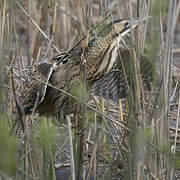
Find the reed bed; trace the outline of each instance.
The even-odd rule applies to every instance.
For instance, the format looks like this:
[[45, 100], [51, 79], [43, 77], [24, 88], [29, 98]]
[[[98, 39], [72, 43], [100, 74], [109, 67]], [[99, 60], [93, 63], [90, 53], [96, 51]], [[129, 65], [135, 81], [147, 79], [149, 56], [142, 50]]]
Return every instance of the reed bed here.
[[[172, 1], [162, 0], [157, 1], [153, 0], [68, 0], [0, 0], [0, 65], [1, 90], [0, 99], [1, 103], [0, 110], [0, 178], [11, 179], [37, 180], [56, 179], [138, 179], [163, 179], [172, 180], [179, 177], [180, 163], [179, 149], [180, 139], [180, 96], [179, 92], [180, 84], [180, 59], [180, 2], [176, 0]], [[24, 84], [24, 77], [29, 66], [52, 57], [61, 52], [67, 51], [83, 38], [83, 42], [85, 46], [93, 28], [107, 17], [109, 22], [116, 19], [124, 18], [128, 19], [149, 17], [147, 21], [138, 26], [137, 33], [131, 32], [132, 44], [130, 51], [130, 63], [131, 79], [129, 85], [128, 97], [121, 99], [117, 99], [116, 102], [91, 95], [88, 104], [86, 100], [89, 94], [84, 86], [79, 91], [72, 94], [82, 103], [81, 114], [72, 117], [68, 116], [64, 122], [55, 117], [40, 117], [34, 113], [29, 116], [19, 117], [18, 103]], [[145, 89], [140, 70], [140, 60], [142, 56], [147, 59], [153, 64], [152, 71], [151, 90]], [[81, 81], [86, 85], [86, 77]], [[87, 71], [84, 65], [83, 74]]]

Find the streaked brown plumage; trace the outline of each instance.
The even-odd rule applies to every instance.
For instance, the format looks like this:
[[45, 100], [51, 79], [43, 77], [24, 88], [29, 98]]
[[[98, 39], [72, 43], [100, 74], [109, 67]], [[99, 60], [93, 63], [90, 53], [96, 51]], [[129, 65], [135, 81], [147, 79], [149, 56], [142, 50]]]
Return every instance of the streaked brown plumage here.
[[[81, 46], [75, 48], [70, 52], [68, 54], [64, 53], [57, 56], [51, 61], [49, 63], [45, 62], [36, 66], [29, 75], [30, 77], [29, 82], [25, 86], [24, 91], [22, 95], [22, 105], [26, 114], [31, 113], [35, 105], [37, 110], [40, 114], [55, 115], [60, 112], [64, 115], [71, 113], [77, 110], [76, 101], [72, 98], [65, 94], [59, 90], [52, 87], [47, 86], [47, 81], [54, 86], [67, 92], [71, 92], [74, 87], [78, 88], [80, 84], [81, 64], [82, 60], [86, 62], [86, 78], [88, 87], [92, 87], [93, 83], [102, 78], [112, 70], [116, 64], [118, 57], [118, 48], [121, 51], [127, 50], [123, 45], [124, 39], [130, 30], [130, 20], [119, 20], [105, 26], [105, 34], [103, 30], [102, 31], [103, 33], [94, 40], [90, 41], [89, 45], [85, 49]], [[136, 27], [137, 23], [135, 20], [132, 25], [133, 30]]]

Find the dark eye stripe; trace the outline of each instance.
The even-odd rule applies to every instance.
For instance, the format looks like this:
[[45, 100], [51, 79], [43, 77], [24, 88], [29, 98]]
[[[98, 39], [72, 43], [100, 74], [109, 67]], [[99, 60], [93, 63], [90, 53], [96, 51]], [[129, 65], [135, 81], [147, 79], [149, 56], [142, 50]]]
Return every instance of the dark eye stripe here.
[[114, 38], [118, 36], [124, 32], [131, 27], [129, 26], [130, 27], [125, 27], [122, 31], [115, 33], [112, 35], [113, 37]]
[[125, 26], [126, 29], [130, 27], [130, 23], [128, 21], [127, 23], [126, 21]]

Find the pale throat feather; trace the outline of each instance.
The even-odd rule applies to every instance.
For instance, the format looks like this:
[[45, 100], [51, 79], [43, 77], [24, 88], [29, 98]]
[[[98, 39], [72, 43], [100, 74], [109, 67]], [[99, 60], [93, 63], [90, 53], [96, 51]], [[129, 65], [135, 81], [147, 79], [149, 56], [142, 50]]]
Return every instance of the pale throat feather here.
[[103, 72], [104, 69], [106, 69], [105, 74], [109, 73], [113, 68], [116, 63], [118, 56], [118, 50], [120, 46], [121, 41], [124, 42], [123, 37], [127, 35], [130, 31], [130, 29], [127, 29], [127, 30], [119, 34], [118, 37], [116, 37], [110, 46], [104, 57], [104, 58], [99, 67], [99, 68], [94, 75], [94, 77], [98, 75], [99, 73]]
[[95, 76], [96, 76], [100, 73], [104, 71], [105, 68], [106, 70], [105, 74], [111, 71], [115, 64], [118, 56], [118, 51], [119, 45], [122, 39], [122, 36], [118, 36], [112, 43], [109, 48], [104, 57], [98, 69], [94, 75]]

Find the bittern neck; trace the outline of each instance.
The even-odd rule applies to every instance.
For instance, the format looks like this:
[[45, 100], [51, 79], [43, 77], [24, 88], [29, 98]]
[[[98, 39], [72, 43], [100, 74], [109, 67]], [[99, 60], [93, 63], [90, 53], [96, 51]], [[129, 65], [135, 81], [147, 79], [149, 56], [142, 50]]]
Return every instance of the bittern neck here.
[[111, 34], [110, 34], [105, 38], [103, 39], [94, 46], [87, 51], [86, 56], [87, 60], [86, 65], [87, 63], [87, 79], [90, 81], [94, 81], [101, 78], [104, 75], [110, 72], [113, 68], [117, 61], [119, 45], [121, 43], [122, 39], [121, 35], [117, 36], [116, 37]]

